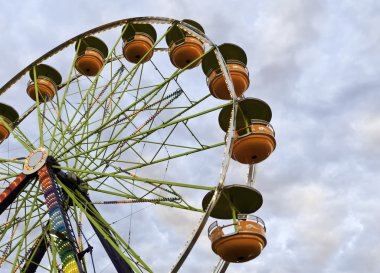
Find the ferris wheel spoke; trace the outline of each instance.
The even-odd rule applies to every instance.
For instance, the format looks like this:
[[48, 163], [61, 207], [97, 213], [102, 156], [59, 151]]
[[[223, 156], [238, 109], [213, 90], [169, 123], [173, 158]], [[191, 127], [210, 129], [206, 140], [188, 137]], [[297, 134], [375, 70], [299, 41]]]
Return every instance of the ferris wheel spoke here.
[[[116, 178], [115, 179], [119, 184], [122, 188], [122, 190], [124, 190], [130, 192], [131, 196], [130, 198], [136, 200], [145, 198], [149, 195], [153, 195], [153, 197], [158, 198], [176, 198], [178, 197], [173, 195], [169, 196], [165, 196], [161, 193], [157, 193], [157, 189], [163, 190], [164, 191], [169, 192], [168, 190], [163, 187], [163, 186], [158, 184], [156, 185], [152, 185], [152, 187], [150, 188], [144, 187], [138, 183], [137, 184], [135, 180], [129, 181], [131, 180], [123, 180]], [[137, 195], [135, 191], [134, 192], [134, 188], [139, 189], [143, 192]], [[132, 191], [128, 189], [129, 188], [124, 185], [127, 183], [133, 186]], [[103, 180], [102, 182], [99, 182], [99, 185], [105, 184]], [[93, 189], [98, 191], [99, 187], [98, 187], [97, 187]], [[110, 184], [106, 184], [107, 186]], [[169, 193], [172, 194], [172, 192]]]
[[9, 158], [11, 159], [5, 158], [0, 158], [0, 166], [2, 166], [4, 164], [9, 164], [13, 163], [20, 164], [24, 164], [24, 161], [19, 160], [19, 158]]
[[[62, 101], [60, 104], [60, 100], [59, 96], [56, 96], [57, 100], [58, 109], [57, 110], [57, 116], [52, 135], [52, 139], [54, 139], [58, 126], [58, 125], [61, 120], [61, 113], [63, 105], [64, 100], [65, 101], [68, 91], [70, 84], [74, 78], [73, 77], [73, 73], [77, 56], [78, 56], [78, 52], [82, 41], [80, 40], [79, 39], [78, 46], [75, 51], [75, 55], [72, 62], [68, 76], [68, 79], [67, 79], [65, 84], [60, 87], [65, 87], [64, 90], [61, 100]], [[54, 143], [51, 141], [49, 145], [49, 150], [51, 150], [51, 145]]]
[[[188, 204], [181, 204], [181, 202], [185, 203], [184, 201], [177, 197], [172, 197], [168, 198], [165, 197], [161, 198], [136, 198], [124, 199], [108, 201], [96, 201], [92, 204], [103, 205], [101, 204], [106, 205], [110, 204], [115, 205], [115, 204], [120, 205], [124, 204], [145, 203], [151, 203], [151, 204], [163, 206], [185, 210], [193, 211], [203, 213], [203, 210], [199, 208], [196, 208]], [[107, 192], [98, 189], [94, 191], [103, 193], [107, 193]], [[112, 196], [112, 191], [108, 193], [111, 194]]]
[[[116, 120], [125, 113], [121, 112], [116, 115], [111, 117], [105, 122], [91, 132], [76, 145], [78, 145], [85, 140], [92, 136], [92, 135], [97, 133], [106, 128], [111, 123]], [[159, 90], [159, 88], [155, 88], [147, 94], [142, 98], [141, 98], [130, 105], [129, 108], [132, 107], [149, 95], [150, 95], [154, 92], [158, 92]], [[91, 113], [93, 114], [100, 108], [102, 104], [100, 103], [98, 107]], [[65, 150], [62, 154], [64, 154], [69, 149], [73, 147], [69, 147], [69, 148]], [[86, 120], [87, 122], [92, 115], [90, 115]], [[77, 129], [74, 133], [75, 135], [75, 133], [80, 130]], [[124, 109], [124, 111], [128, 110], [128, 108], [126, 109]], [[66, 144], [65, 142], [63, 146]], [[119, 101], [121, 98], [120, 96]]]
[[[116, 131], [116, 126], [113, 127], [112, 132], [109, 137], [108, 141], [110, 141], [118, 136], [125, 128], [128, 124], [132, 124], [137, 130], [137, 126], [133, 124], [133, 118], [138, 115], [136, 114], [142, 110], [140, 108], [137, 113], [136, 110], [136, 104], [133, 108], [133, 114], [131, 115], [124, 115], [123, 119], [127, 119], [128, 121], [125, 125], [120, 128], [119, 127], [119, 131]], [[139, 90], [144, 87], [141, 87], [141, 79], [143, 71], [144, 66], [142, 64], [140, 71], [139, 79], [138, 82], [136, 90], [135, 88], [136, 94], [135, 99], [137, 100], [138, 98]], [[96, 152], [95, 158], [100, 157], [104, 158], [103, 157], [106, 155], [108, 148], [109, 147], [105, 147], [105, 148], [101, 150]], [[115, 111], [117, 107], [120, 112], [125, 112], [119, 107], [118, 103], [120, 101], [120, 97], [117, 103], [116, 101], [115, 106]], [[144, 102], [143, 108], [147, 107], [148, 102]], [[88, 166], [87, 164], [87, 167], [95, 161], [91, 160], [90, 161]], [[94, 149], [95, 143], [90, 147]], [[97, 135], [100, 137], [101, 133]], [[81, 165], [84, 166], [84, 164]], [[121, 121], [120, 119], [119, 122]]]
[[[88, 103], [87, 99], [94, 98], [93, 96], [93, 92], [91, 91], [95, 91], [100, 73], [98, 73], [94, 80], [88, 89], [84, 97], [83, 97], [71, 118], [69, 122], [69, 125], [73, 124], [74, 121], [76, 116], [80, 111], [81, 107], [85, 106], [86, 101]], [[108, 62], [110, 58], [115, 50], [116, 46], [118, 45], [122, 36], [122, 33], [118, 38], [111, 51], [109, 55], [106, 59], [102, 68], [103, 69], [104, 67]], [[88, 121], [97, 110], [101, 107], [102, 103], [99, 103], [98, 108], [97, 106], [93, 112], [92, 110], [92, 114], [82, 115], [84, 116], [88, 116], [85, 120], [80, 123], [76, 123], [79, 124], [87, 124]], [[129, 77], [131, 72], [133, 72], [132, 73], [136, 71], [138, 67], [138, 65], [136, 65], [123, 79], [123, 81], [121, 81], [116, 85], [119, 86]], [[80, 130], [82, 126], [80, 126], [74, 130], [73, 134], [76, 134]], [[113, 92], [111, 91], [109, 95], [107, 95], [105, 99], [102, 100], [102, 102], [111, 96]], [[59, 142], [64, 141], [61, 137]], [[93, 104], [91, 102], [90, 107], [91, 108]], [[85, 112], [88, 112], [88, 109], [85, 109]], [[65, 141], [63, 145], [64, 147], [65, 145]], [[64, 135], [64, 131], [62, 135]]]
[[[50, 146], [54, 143], [57, 143], [56, 140], [57, 131], [54, 132], [54, 127], [56, 123], [56, 119], [54, 118], [55, 114], [53, 112], [55, 109], [48, 108], [48, 109], [50, 115], [44, 114], [43, 117], [45, 125], [45, 132], [46, 137], [44, 138], [47, 140], [51, 140], [48, 142], [50, 142], [49, 146]], [[60, 121], [60, 126], [66, 126], [63, 120]]]
[[[88, 186], [87, 190], [101, 193], [112, 196], [116, 196], [121, 197], [125, 199], [108, 202], [101, 202], [103, 201], [94, 202], [94, 204], [118, 204], [141, 203], [146, 203], [146, 202], [172, 207], [201, 212], [203, 211], [194, 207], [188, 204], [183, 197], [174, 190], [170, 184], [170, 186], [153, 183], [149, 180], [145, 185], [140, 183], [135, 183], [139, 181], [122, 180], [118, 178], [114, 178], [120, 185], [121, 189], [116, 188], [107, 183], [104, 183], [104, 181], [100, 181], [94, 180], [91, 182], [96, 182], [103, 187], [100, 188], [99, 186], [93, 187]], [[133, 185], [133, 186], [141, 192], [137, 195], [132, 192], [127, 188], [125, 187], [126, 183]], [[163, 191], [167, 193], [165, 196], [157, 191]], [[174, 183], [172, 181], [172, 186]]]
[[[175, 77], [177, 76], [185, 70], [183, 69], [178, 69], [178, 70], [174, 72], [171, 76], [163, 81], [160, 85], [155, 88], [154, 87], [151, 91], [144, 95], [129, 106], [126, 110], [130, 109], [130, 108], [135, 106], [139, 102], [145, 99], [146, 97], [151, 96], [152, 99], [167, 83], [168, 83]], [[111, 118], [113, 119], [109, 119], [100, 127], [99, 128], [94, 130], [93, 133], [105, 128], [109, 123], [119, 118], [123, 113], [122, 112]], [[96, 109], [96, 110], [101, 106], [101, 102]], [[87, 120], [92, 116], [91, 114]], [[91, 134], [87, 136], [88, 137], [92, 136], [91, 135]], [[109, 97], [112, 93], [111, 91]], [[96, 112], [95, 110], [93, 113]], [[66, 152], [66, 151], [67, 150], [63, 151]], [[136, 69], [135, 72], [137, 71]], [[82, 102], [84, 101], [83, 99]]]
[[[210, 187], [173, 182], [155, 180], [134, 176], [112, 175], [112, 178], [116, 180], [120, 180], [120, 185], [124, 186], [127, 184], [125, 183], [132, 184], [144, 192], [138, 196], [137, 196], [129, 191], [123, 191], [103, 182], [98, 182], [102, 185], [102, 188], [96, 187], [95, 188], [85, 184], [83, 187], [84, 190], [93, 191], [109, 195], [118, 196], [126, 199], [121, 200], [120, 203], [148, 202], [165, 206], [201, 212], [202, 210], [189, 205], [184, 198], [179, 195], [172, 187], [183, 187], [196, 189], [200, 189], [208, 191], [215, 189]], [[164, 196], [156, 192], [157, 189], [165, 191], [170, 193], [169, 197]], [[146, 199], [148, 194], [151, 194], [156, 197]], [[92, 178], [91, 182], [94, 183], [98, 181]], [[142, 185], [133, 181], [144, 182]], [[67, 170], [69, 168], [61, 168]], [[74, 171], [72, 168], [70, 171]]]
[[0, 160], [0, 181], [4, 181], [10, 178], [16, 177], [20, 172], [21, 168], [22, 169], [23, 164], [24, 163], [17, 158], [15, 159], [7, 159], [3, 158], [1, 159]]
[[[90, 142], [89, 140], [88, 140], [79, 147], [78, 146], [74, 144], [76, 152], [77, 151], [81, 151], [81, 152], [90, 150], [97, 146], [101, 143], [108, 144], [109, 142], [113, 137], [116, 131], [116, 127], [113, 127], [108, 139], [101, 141], [102, 134], [100, 131], [97, 135], [96, 133], [96, 138]], [[81, 161], [80, 163], [80, 167], [88, 168], [92, 165], [94, 164], [95, 160], [97, 160], [97, 158], [103, 158], [107, 151], [110, 146], [107, 146], [102, 149], [98, 151], [95, 152], [97, 153], [93, 156], [85, 156], [86, 160]], [[86, 145], [86, 147], [82, 146]], [[78, 148], [80, 147], [84, 148]]]
[[[89, 102], [89, 106], [82, 117], [86, 120], [82, 122], [82, 124], [80, 120], [72, 130], [79, 132], [81, 128], [83, 137], [86, 133], [87, 135], [91, 124], [91, 117], [98, 112], [104, 111], [100, 120], [94, 121], [97, 123], [103, 123], [105, 118], [105, 113], [107, 110], [107, 102], [111, 99], [112, 101], [112, 95], [113, 93], [112, 88], [109, 95], [102, 99], [102, 97], [107, 89], [111, 86], [114, 79], [118, 76], [117, 82], [119, 81], [123, 71], [123, 68], [120, 68], [111, 78], [111, 80], [107, 82], [105, 86], [99, 87], [100, 93], [95, 96], [94, 94], [91, 101]], [[96, 105], [99, 106], [94, 109], [92, 108]]]
[[36, 106], [37, 112], [39, 133], [40, 141], [40, 147], [43, 147], [44, 145], [43, 123], [42, 115], [41, 106], [42, 101], [39, 100], [44, 98], [43, 97], [39, 95], [39, 88], [37, 82], [37, 77], [36, 66], [33, 66], [33, 79], [35, 92], [36, 102]]
[[[169, 155], [168, 153], [166, 157], [164, 157], [156, 159], [157, 155], [157, 154], [161, 148], [161, 145], [156, 145], [160, 147], [158, 148], [156, 153], [153, 157], [153, 158], [148, 161], [146, 160], [145, 159], [143, 163], [139, 162], [129, 161], [130, 162], [116, 160], [112, 159], [104, 159], [104, 161], [108, 164], [111, 162], [116, 162], [127, 163], [133, 166], [126, 168], [120, 168], [120, 171], [128, 172], [129, 171], [138, 169], [144, 167], [167, 161], [177, 158], [189, 155], [195, 153], [218, 147], [224, 145], [224, 142], [214, 144], [210, 145], [203, 145], [200, 147], [187, 147], [185, 148], [189, 149], [179, 153]], [[118, 156], [124, 153], [127, 149], [117, 153], [117, 156]], [[128, 146], [128, 148], [133, 145], [138, 143], [138, 141], [135, 141], [135, 142]], [[180, 147], [182, 146], [174, 145], [170, 145], [173, 147]], [[100, 166], [98, 166], [93, 169], [96, 169]], [[115, 157], [116, 155], [112, 155]]]
[[17, 141], [29, 152], [30, 152], [36, 149], [36, 148], [34, 145], [18, 127], [16, 127], [12, 132], [12, 134]]
[[[104, 102], [104, 108], [101, 123], [105, 122], [108, 117], [112, 115], [112, 106], [115, 105], [117, 106], [117, 102], [114, 102], [113, 100], [115, 96], [119, 95], [119, 99], [117, 100], [120, 100], [123, 95], [124, 92], [123, 92], [119, 94], [117, 92], [117, 86], [121, 86], [118, 84], [122, 83], [123, 71], [127, 71], [127, 74], [131, 73], [123, 64], [122, 66], [118, 68], [114, 76], [112, 76], [112, 79], [115, 79], [117, 74], [117, 78], [115, 82], [111, 81], [110, 84], [110, 89], [112, 93]], [[111, 71], [112, 69], [112, 62], [111, 64]], [[138, 68], [139, 67], [137, 67], [136, 72]], [[131, 76], [132, 77], [133, 73]]]
[[[3, 173], [3, 175], [6, 175], [8, 176], [1, 176], [0, 175], [0, 180], [5, 181], [7, 181], [9, 179], [14, 178], [18, 176], [18, 173], [16, 172], [12, 173], [14, 174], [8, 175], [7, 174], [7, 172]], [[1, 186], [0, 188], [2, 189], [5, 187]]]
[[[62, 135], [58, 142], [59, 143], [63, 143], [59, 146], [57, 147], [52, 151], [55, 151], [63, 148], [67, 145], [67, 141], [64, 141], [64, 133], [68, 133], [72, 136], [78, 135], [81, 129], [86, 129], [90, 121], [90, 118], [102, 107], [103, 103], [107, 101], [112, 95], [112, 92], [104, 98], [102, 100], [95, 109], [91, 112], [89, 112], [89, 108], [85, 108], [84, 111], [88, 113], [87, 116], [85, 114], [81, 114], [80, 120], [77, 122], [75, 126], [71, 126], [74, 124], [74, 119], [77, 114], [72, 115], [74, 116], [69, 120], [67, 128], [71, 128], [70, 129], [69, 133], [68, 130], [63, 131]], [[87, 99], [83, 97], [81, 101], [77, 107], [72, 106], [75, 112], [75, 113], [79, 113], [80, 111], [80, 107], [85, 106], [83, 102]], [[89, 93], [87, 90], [86, 97], [88, 97]], [[69, 100], [67, 103], [70, 104]], [[128, 74], [127, 76], [124, 77], [128, 77]]]
[[[50, 141], [48, 145], [48, 150], [51, 152], [54, 145], [56, 147], [59, 143], [58, 141], [59, 137], [62, 137], [62, 132], [66, 130], [69, 130], [68, 126], [63, 117], [63, 109], [59, 110], [58, 111], [59, 105], [59, 100], [57, 95], [57, 102], [55, 103], [51, 102], [51, 108], [49, 108], [50, 117], [45, 117], [45, 119], [49, 122], [52, 127], [53, 128], [49, 130], [50, 136]], [[66, 109], [64, 106], [65, 113], [67, 113]]]
[[134, 166], [122, 169], [122, 171], [129, 171], [138, 169], [143, 167], [148, 166], [166, 161], [174, 159], [180, 157], [187, 156], [191, 154], [203, 151], [221, 146], [222, 146], [226, 143], [222, 142], [219, 142], [221, 143], [218, 143], [211, 145], [204, 146], [200, 148], [191, 150], [191, 151], [184, 152], [172, 155], [158, 159], [152, 160], [147, 163], [144, 163], [138, 164]]
[[[146, 139], [140, 138], [142, 139], [136, 139], [135, 141], [142, 144], [147, 145], [151, 148], [155, 150], [157, 150], [150, 160], [149, 162], [154, 162], [157, 156], [164, 147], [164, 149], [172, 147], [175, 148], [179, 148], [183, 150], [192, 151], [198, 150], [201, 147], [206, 145], [204, 145], [188, 146], [175, 144], [173, 143], [167, 143], [168, 138], [170, 137], [170, 132], [168, 135], [162, 142], [152, 141]], [[109, 159], [104, 159], [102, 160], [108, 164], [113, 163], [128, 164], [132, 163], [131, 161], [123, 160], [119, 158], [116, 158], [116, 156], [109, 156]], [[175, 127], [174, 125], [172, 130], [174, 130], [176, 126]], [[139, 164], [138, 162], [134, 162], [135, 164]], [[98, 167], [94, 167], [94, 170], [95, 169], [100, 166], [96, 166]], [[171, 154], [167, 153], [168, 157]], [[98, 143], [102, 143], [104, 142], [100, 142]]]
[[[175, 120], [172, 120], [181, 115], [189, 109], [187, 109], [176, 115], [165, 123], [158, 126], [149, 130], [144, 131], [137, 133], [134, 135], [122, 138], [116, 140], [110, 141], [106, 144], [100, 145], [91, 149], [87, 151], [76, 154], [76, 156], [80, 156], [86, 153], [89, 153], [97, 150], [102, 149], [111, 145], [119, 144], [123, 144], [127, 143], [127, 141], [140, 136], [145, 136], [150, 134], [160, 129], [177, 124], [177, 123], [181, 123], [187, 120], [212, 112], [221, 108], [226, 105], [221, 105], [223, 106], [218, 106], [186, 117]], [[68, 160], [75, 156], [69, 156], [63, 157], [64, 153], [63, 153], [56, 157], [60, 161]], [[113, 156], [119, 155], [124, 152], [129, 148], [124, 148]], [[75, 143], [77, 144], [71, 147], [70, 146], [70, 150], [74, 148], [80, 143]], [[207, 96], [200, 100], [202, 100], [209, 96]]]
[[[148, 102], [147, 100], [144, 104], [143, 108], [136, 111], [134, 107], [134, 109], [133, 113], [123, 118], [128, 120], [128, 122], [124, 125], [116, 132], [116, 126], [114, 127], [110, 136], [108, 142], [111, 141], [116, 138], [119, 134], [123, 132], [127, 125], [131, 124], [135, 127], [137, 131], [143, 127], [137, 128], [137, 126], [133, 124], [132, 120], [137, 116], [137, 114], [141, 112], [147, 108], [151, 109], [151, 105], [154, 105], [152, 104], [148, 105], [149, 100]], [[109, 147], [109, 146], [101, 150], [96, 152], [95, 158], [101, 157], [103, 158], [106, 154]], [[95, 163], [93, 159], [89, 164]], [[94, 147], [95, 142], [91, 147], [91, 148], [95, 148]], [[153, 103], [155, 104], [160, 103], [160, 101]], [[139, 155], [140, 154], [135, 151], [134, 152], [139, 156]], [[144, 160], [141, 156], [140, 158], [144, 161]], [[115, 152], [118, 149], [114, 149]], [[100, 134], [97, 135], [100, 136]], [[96, 143], [99, 144], [99, 143], [100, 142]], [[89, 167], [89, 165], [86, 166]], [[153, 124], [152, 122], [151, 125]], [[82, 166], [84, 165], [83, 163]]]
[[[148, 161], [144, 159], [142, 163], [141, 162], [130, 162], [111, 159], [104, 159], [92, 168], [94, 170], [98, 170], [100, 166], [105, 163], [109, 166], [111, 162], [118, 163], [118, 162], [123, 163], [127, 163], [133, 166], [126, 168], [115, 167], [113, 168], [119, 170], [113, 173], [122, 172], [127, 172], [149, 166], [159, 163], [172, 160], [180, 157], [187, 156], [191, 154], [215, 148], [224, 145], [224, 142], [214, 144], [210, 145], [203, 145], [200, 147], [189, 147], [185, 147], [187, 148], [184, 152], [180, 153], [173, 154], [169, 155], [168, 153], [166, 157], [156, 158], [158, 153], [161, 148], [161, 145], [155, 145], [160, 147], [156, 150], [158, 151], [153, 157], [153, 158]], [[90, 176], [91, 173], [86, 172], [82, 178]], [[104, 168], [102, 172], [106, 174], [106, 168]], [[173, 147], [182, 147], [175, 145], [170, 145]], [[95, 178], [100, 178], [102, 177], [96, 176]], [[138, 154], [137, 151], [134, 150], [135, 153]], [[141, 158], [140, 154], [138, 157]], [[85, 169], [90, 169], [89, 167]], [[94, 178], [92, 177], [88, 179]], [[133, 143], [136, 144], [137, 142]], [[121, 154], [123, 153], [118, 153]]]
[[[171, 125], [177, 126], [178, 123], [183, 121], [181, 120], [178, 122], [172, 122], [175, 118], [179, 117], [183, 114], [188, 111], [197, 104], [199, 103], [208, 97], [208, 96], [203, 97], [205, 98], [200, 99], [200, 100], [189, 107], [187, 107], [182, 111], [171, 118], [165, 122], [162, 121], [161, 127], [157, 128], [148, 128], [150, 129], [144, 132], [135, 133], [135, 137], [137, 134], [137, 137], [141, 137], [142, 138], [138, 140], [138, 142], [142, 140], [147, 135], [152, 133], [161, 128], [164, 128]], [[185, 118], [184, 120], [190, 119], [196, 116], [192, 116], [192, 117]], [[200, 113], [200, 115], [202, 114], [209, 113], [207, 112], [203, 112], [205, 113]]]
[[[187, 188], [197, 189], [209, 191], [214, 189], [214, 187], [211, 187], [199, 185], [186, 184], [186, 183], [173, 182], [164, 180], [159, 180], [147, 178], [140, 177], [133, 175], [131, 175], [121, 174], [120, 171], [111, 173], [106, 173], [87, 170], [70, 168], [70, 167], [57, 166], [53, 166], [53, 168], [78, 173], [86, 173], [91, 174], [97, 176], [93, 178], [89, 178], [88, 180], [83, 180], [84, 183], [88, 183], [89, 181], [93, 181], [100, 178], [109, 177], [128, 180], [133, 180], [143, 182], [150, 184], [166, 185], [171, 186]], [[122, 172], [126, 172], [124, 169]]]
[[[41, 226], [41, 215], [33, 213], [25, 214], [17, 219], [17, 224], [11, 228], [17, 228], [22, 223], [23, 228], [21, 227], [23, 231], [20, 235], [14, 236], [14, 233], [8, 234], [9, 241], [4, 245], [0, 247], [2, 249], [5, 245], [5, 250], [8, 250], [7, 257], [13, 256], [14, 260], [12, 263], [12, 272], [15, 272], [17, 266], [19, 266], [20, 262], [19, 258], [24, 259], [22, 252], [25, 252], [29, 244], [26, 238], [37, 228]], [[38, 204], [37, 200], [38, 194], [36, 194], [32, 200], [28, 200], [28, 203], [31, 203], [31, 207], [27, 210], [33, 212], [39, 210], [42, 205]], [[18, 215], [28, 208], [26, 205], [27, 198], [23, 198], [20, 203], [17, 207], [14, 216]], [[7, 234], [6, 231], [2, 235]], [[3, 239], [0, 241], [4, 241]]]
[[[150, 61], [153, 66], [159, 74], [164, 81], [166, 78], [161, 72], [158, 68], [156, 64], [151, 60], [152, 61]], [[173, 80], [180, 90], [184, 90], [181, 85], [180, 85], [178, 81], [178, 76], [180, 75], [178, 75], [174, 77]], [[184, 93], [184, 94], [187, 99], [190, 104], [191, 102], [191, 101], [188, 96], [187, 96], [185, 92]], [[202, 58], [205, 54], [201, 56]]]

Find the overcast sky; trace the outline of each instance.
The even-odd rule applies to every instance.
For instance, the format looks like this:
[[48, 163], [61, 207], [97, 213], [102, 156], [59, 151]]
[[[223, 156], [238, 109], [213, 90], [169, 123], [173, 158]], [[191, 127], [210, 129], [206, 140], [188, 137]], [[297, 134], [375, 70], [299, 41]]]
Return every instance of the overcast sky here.
[[[260, 257], [243, 265], [234, 265], [228, 272], [284, 273], [328, 273], [379, 272], [380, 242], [379, 230], [380, 224], [380, 158], [380, 91], [380, 2], [375, 0], [349, 1], [256, 0], [248, 1], [198, 1], [194, 0], [108, 1], [94, 0], [42, 1], [0, 0], [0, 87], [20, 70], [49, 50], [70, 38], [91, 28], [120, 19], [142, 16], [162, 16], [179, 19], [189, 18], [198, 21], [204, 28], [208, 37], [216, 43], [230, 42], [239, 44], [248, 54], [248, 67], [251, 74], [251, 86], [246, 95], [263, 99], [271, 106], [273, 114], [272, 124], [276, 131], [277, 149], [269, 159], [258, 166], [257, 187], [263, 195], [264, 204], [257, 214], [266, 222], [268, 245]], [[216, 258], [210, 248], [210, 257]]]

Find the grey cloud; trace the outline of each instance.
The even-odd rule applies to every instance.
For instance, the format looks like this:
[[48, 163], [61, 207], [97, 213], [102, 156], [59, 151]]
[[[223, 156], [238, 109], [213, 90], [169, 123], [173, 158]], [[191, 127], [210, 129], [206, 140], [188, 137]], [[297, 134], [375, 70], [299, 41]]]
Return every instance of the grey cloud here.
[[[259, 258], [246, 264], [231, 265], [230, 272], [292, 273], [303, 272], [324, 272], [328, 273], [349, 272], [378, 272], [377, 260], [380, 251], [377, 232], [379, 225], [379, 147], [379, 79], [379, 4], [375, 1], [346, 1], [337, 3], [329, 1], [287, 1], [265, 2], [247, 1], [142, 1], [136, 4], [119, 1], [107, 4], [100, 1], [85, 1], [48, 4], [42, 1], [3, 4], [0, 20], [0, 30], [6, 42], [2, 42], [3, 63], [0, 67], [0, 80], [1, 86], [19, 70], [56, 45], [88, 29], [117, 19], [147, 15], [154, 15], [194, 19], [203, 25], [208, 36], [217, 43], [234, 42], [245, 48], [249, 59], [248, 64], [251, 74], [251, 86], [246, 95], [262, 98], [271, 105], [273, 112], [273, 124], [276, 130], [277, 148], [268, 160], [259, 165], [256, 186], [264, 196], [264, 205], [257, 213], [267, 224], [268, 245]], [[135, 226], [132, 230], [134, 244], [146, 241], [146, 249], [140, 245], [142, 252], [155, 257], [153, 240], [161, 243], [171, 240], [166, 254], [173, 261], [196, 222], [196, 218], [182, 211], [172, 212], [158, 209], [156, 214], [149, 212], [131, 219], [152, 220], [151, 229]], [[202, 240], [186, 266], [186, 272], [209, 271], [217, 260], [204, 234]], [[205, 179], [207, 184], [217, 179], [220, 162], [202, 168], [208, 161], [208, 157], [196, 162], [184, 175], [193, 177], [194, 181]], [[238, 182], [244, 179], [247, 168], [232, 163], [228, 183]], [[164, 259], [152, 261], [159, 272], [170, 267]], [[123, 233], [128, 231], [126, 221], [116, 227]], [[104, 213], [111, 214], [113, 207], [104, 208]], [[187, 227], [183, 229], [178, 223], [180, 218]], [[212, 137], [219, 138], [224, 135], [215, 132]], [[103, 272], [113, 272], [110, 267]], [[201, 193], [195, 199], [201, 200]]]

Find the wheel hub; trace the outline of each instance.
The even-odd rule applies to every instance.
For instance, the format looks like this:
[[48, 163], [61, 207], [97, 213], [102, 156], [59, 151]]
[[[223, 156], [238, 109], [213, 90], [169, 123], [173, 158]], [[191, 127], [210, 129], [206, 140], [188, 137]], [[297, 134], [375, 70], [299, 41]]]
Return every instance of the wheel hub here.
[[32, 174], [38, 171], [46, 162], [48, 156], [48, 152], [45, 148], [41, 147], [36, 150], [31, 152], [27, 157], [24, 163], [23, 172], [23, 173], [27, 175]]

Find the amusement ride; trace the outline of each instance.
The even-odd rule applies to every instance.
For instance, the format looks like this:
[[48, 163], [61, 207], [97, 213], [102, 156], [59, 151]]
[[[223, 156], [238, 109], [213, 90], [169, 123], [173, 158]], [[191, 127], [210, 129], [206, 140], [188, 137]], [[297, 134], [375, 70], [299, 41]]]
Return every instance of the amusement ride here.
[[[184, 214], [193, 212], [199, 220], [191, 229], [190, 239], [182, 242], [178, 257], [170, 268], [170, 272], [178, 272], [203, 232], [207, 233], [212, 251], [221, 258], [211, 271], [221, 273], [226, 271], [230, 263], [243, 263], [258, 257], [267, 244], [265, 221], [253, 214], [263, 205], [263, 197], [255, 187], [256, 164], [265, 160], [276, 148], [275, 133], [270, 123], [272, 115], [269, 105], [260, 99], [244, 96], [250, 85], [246, 54], [242, 48], [232, 43], [214, 44], [206, 35], [202, 26], [191, 19], [179, 20], [156, 17], [139, 17], [112, 22], [82, 33], [56, 47], [33, 62], [8, 81], [0, 90], [0, 272], [57, 272], [70, 273], [103, 272], [105, 263], [110, 265], [110, 272], [155, 272], [154, 262], [135, 249], [128, 233], [135, 223], [119, 225], [120, 221], [136, 212], [140, 206], [146, 210], [160, 206], [169, 214], [176, 210]], [[225, 181], [231, 159], [247, 167], [247, 179], [226, 185]], [[144, 218], [143, 223], [152, 239], [156, 228], [152, 220]], [[203, 175], [211, 169], [219, 169], [219, 176], [210, 181], [203, 181], [209, 177]], [[125, 209], [127, 205], [135, 206], [133, 213]], [[192, 199], [197, 195], [201, 196], [198, 205]], [[210, 218], [216, 219], [209, 227], [205, 228]], [[8, 93], [12, 100], [4, 101]], [[165, 254], [156, 253], [161, 259]], [[174, 225], [181, 225], [180, 219]]]

